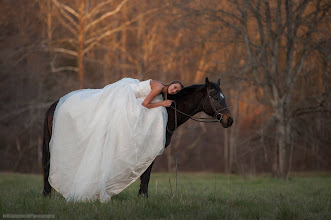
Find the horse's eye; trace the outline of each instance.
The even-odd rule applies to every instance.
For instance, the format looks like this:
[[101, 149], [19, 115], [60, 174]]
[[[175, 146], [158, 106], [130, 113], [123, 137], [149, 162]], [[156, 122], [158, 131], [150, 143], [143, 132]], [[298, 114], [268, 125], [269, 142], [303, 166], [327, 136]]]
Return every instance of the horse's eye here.
[[219, 95], [217, 93], [213, 93], [215, 94], [212, 94], [212, 97], [215, 99], [219, 99]]

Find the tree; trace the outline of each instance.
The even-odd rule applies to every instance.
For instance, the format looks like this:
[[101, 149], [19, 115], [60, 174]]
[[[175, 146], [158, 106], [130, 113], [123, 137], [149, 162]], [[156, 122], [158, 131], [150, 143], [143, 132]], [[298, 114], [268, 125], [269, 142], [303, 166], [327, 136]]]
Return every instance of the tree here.
[[[64, 54], [75, 57], [77, 60], [77, 66], [64, 66], [57, 69], [52, 62], [52, 68], [53, 72], [61, 71], [65, 70], [74, 71], [78, 73], [80, 89], [84, 87], [84, 61], [85, 55], [89, 53], [94, 48], [104, 40], [116, 32], [121, 32], [128, 26], [138, 20], [138, 18], [144, 15], [156, 11], [154, 10], [150, 10], [131, 19], [122, 22], [115, 26], [108, 20], [113, 16], [119, 13], [128, 0], [122, 0], [118, 2], [111, 0], [97, 1], [93, 3], [89, 3], [85, 0], [78, 0], [76, 7], [61, 2], [57, 0], [51, 0], [58, 10], [59, 14], [56, 18], [68, 32], [66, 37], [57, 38], [56, 41], [61, 42], [49, 49], [54, 52]], [[111, 7], [112, 9], [108, 11]]]
[[212, 9], [206, 10], [206, 17], [210, 20], [216, 21], [233, 29], [238, 35], [240, 39], [237, 44], [242, 45], [246, 51], [242, 68], [242, 73], [248, 79], [253, 80], [258, 88], [257, 93], [259, 100], [269, 107], [273, 112], [273, 117], [269, 120], [274, 120], [274, 128], [276, 145], [273, 171], [273, 175], [287, 179], [288, 177], [290, 162], [292, 135], [292, 125], [294, 118], [293, 114], [296, 110], [296, 89], [299, 77], [304, 77], [308, 73], [305, 69], [305, 65], [314, 52], [318, 52], [325, 38], [318, 38], [314, 37], [316, 33], [320, 31], [319, 27], [319, 23], [324, 19], [329, 7], [327, 1], [317, 0], [279, 0], [275, 1], [265, 0], [229, 0], [228, 3], [232, 9], [228, 11], [220, 9], [214, 10]]

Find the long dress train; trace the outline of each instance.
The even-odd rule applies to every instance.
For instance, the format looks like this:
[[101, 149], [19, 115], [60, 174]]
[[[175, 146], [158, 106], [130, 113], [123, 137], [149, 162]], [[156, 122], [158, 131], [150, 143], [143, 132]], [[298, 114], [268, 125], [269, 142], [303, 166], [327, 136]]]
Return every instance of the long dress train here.
[[[54, 113], [52, 136], [50, 142], [50, 170], [49, 181], [52, 187], [64, 196], [67, 201], [81, 201], [98, 199], [102, 202], [106, 202], [114, 195], [118, 194], [133, 182], [139, 178], [157, 156], [163, 153], [166, 138], [165, 131], [168, 118], [166, 108], [160, 107], [149, 109], [142, 106], [142, 102], [151, 91], [150, 80], [141, 81], [129, 78], [125, 78], [101, 89], [86, 89], [74, 91], [61, 98]], [[163, 100], [162, 95], [158, 95], [152, 102], [158, 102]]]

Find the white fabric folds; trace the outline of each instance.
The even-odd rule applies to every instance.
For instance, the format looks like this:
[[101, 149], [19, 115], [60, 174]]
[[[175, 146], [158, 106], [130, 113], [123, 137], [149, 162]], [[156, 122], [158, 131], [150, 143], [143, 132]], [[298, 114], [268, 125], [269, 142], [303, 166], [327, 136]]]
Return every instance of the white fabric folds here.
[[[63, 195], [67, 201], [82, 201], [98, 199], [102, 202], [106, 202], [114, 195], [119, 193], [132, 183], [139, 178], [157, 156], [163, 153], [166, 137], [167, 112], [165, 107], [159, 107], [148, 109], [142, 106], [142, 102], [151, 91], [150, 80], [140, 82], [138, 79], [125, 78], [101, 89], [86, 89], [74, 91], [61, 98], [57, 106], [54, 114], [52, 136], [50, 142], [50, 169], [49, 182], [54, 189]], [[163, 97], [159, 95], [152, 102], [163, 101]]]

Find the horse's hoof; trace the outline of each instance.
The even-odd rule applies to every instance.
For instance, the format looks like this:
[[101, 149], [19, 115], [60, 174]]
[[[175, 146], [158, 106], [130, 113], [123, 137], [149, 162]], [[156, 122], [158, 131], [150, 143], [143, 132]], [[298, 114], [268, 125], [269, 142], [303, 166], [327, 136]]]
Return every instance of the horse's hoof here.
[[46, 192], [48, 191], [43, 190], [43, 197], [51, 197], [51, 192]]
[[148, 198], [148, 193], [140, 192], [139, 192], [138, 196], [145, 197], [143, 198]]

